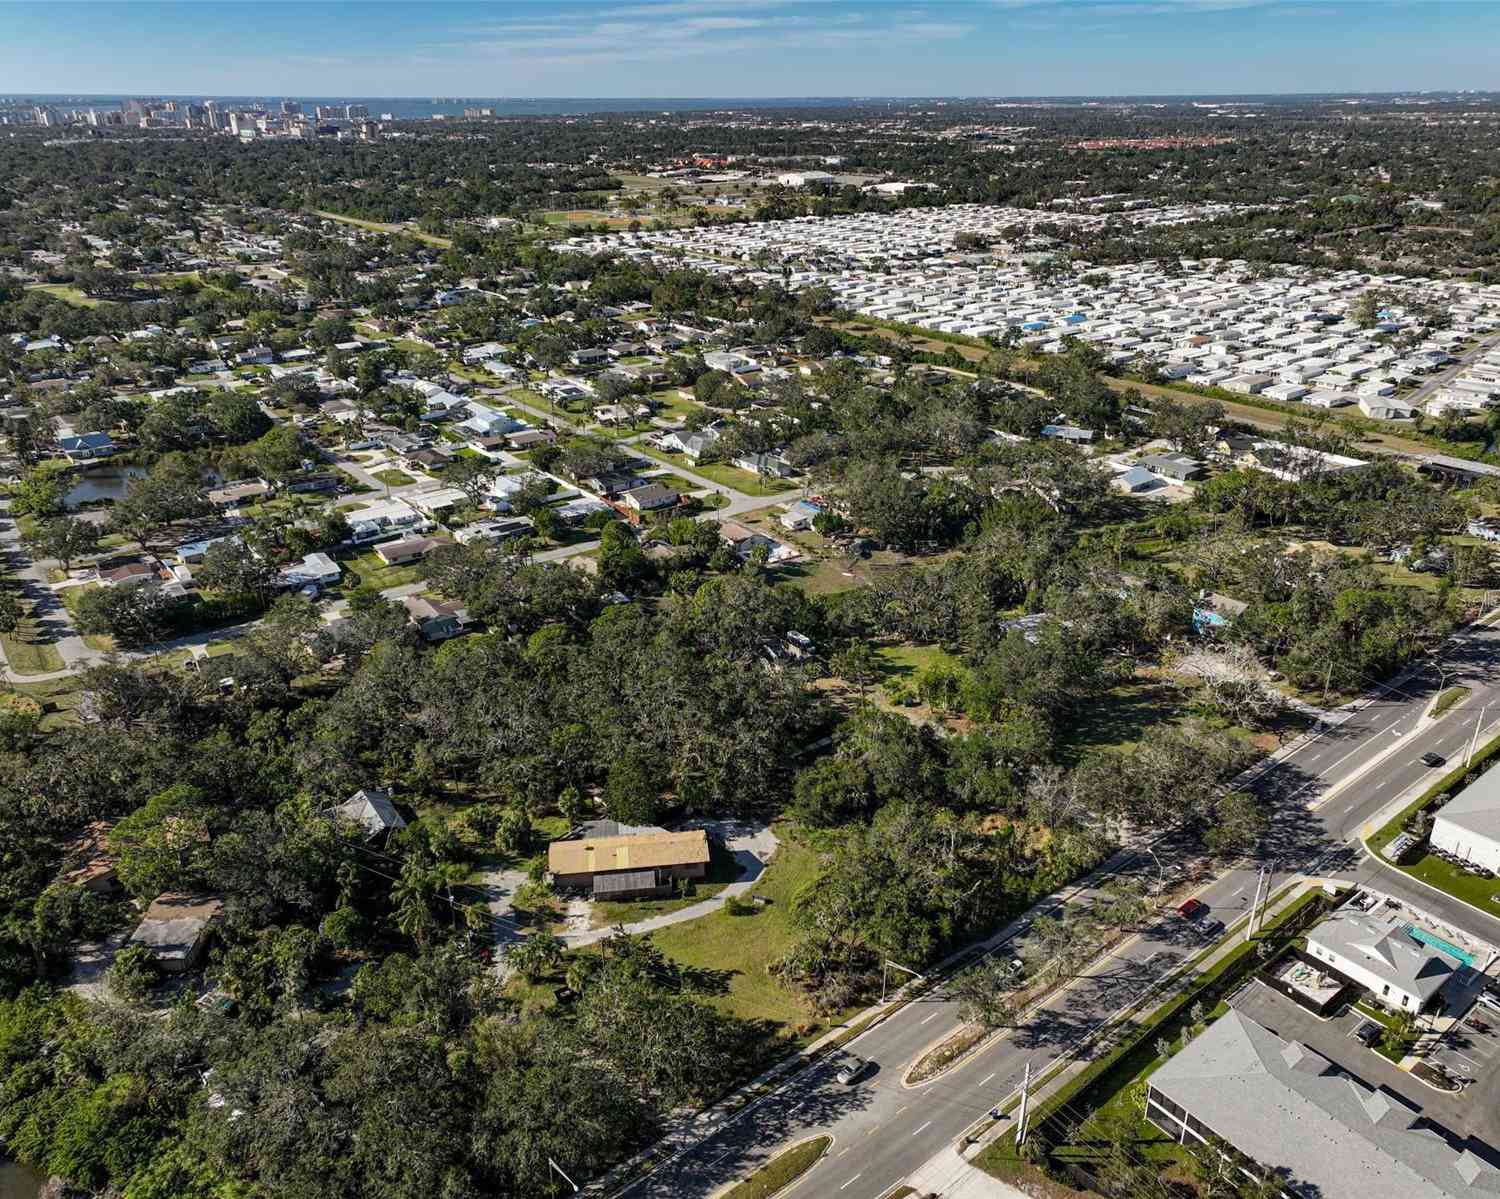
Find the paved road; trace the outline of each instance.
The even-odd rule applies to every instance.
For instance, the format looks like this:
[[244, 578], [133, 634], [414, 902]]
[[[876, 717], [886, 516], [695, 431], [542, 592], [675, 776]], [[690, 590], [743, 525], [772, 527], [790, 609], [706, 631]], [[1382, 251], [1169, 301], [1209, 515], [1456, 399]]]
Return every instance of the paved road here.
[[[1042, 1006], [1023, 1027], [998, 1040], [952, 1072], [918, 1089], [902, 1087], [901, 1076], [926, 1047], [959, 1026], [957, 1007], [941, 990], [910, 1005], [850, 1044], [849, 1051], [872, 1062], [872, 1073], [851, 1088], [833, 1082], [837, 1061], [795, 1077], [768, 1098], [696, 1143], [688, 1137], [678, 1158], [629, 1190], [633, 1199], [682, 1199], [706, 1195], [753, 1170], [788, 1139], [827, 1132], [836, 1140], [811, 1193], [843, 1199], [879, 1199], [1016, 1088], [1029, 1061], [1037, 1071], [1058, 1058], [1087, 1031], [1119, 1011], [1197, 948], [1198, 942], [1174, 915], [1165, 915]], [[1440, 669], [1424, 668], [1348, 714], [1341, 723], [1295, 745], [1247, 785], [1270, 800], [1276, 814], [1263, 856], [1272, 869], [1272, 893], [1302, 872], [1373, 883], [1500, 944], [1500, 918], [1484, 918], [1363, 857], [1359, 831], [1405, 792], [1434, 775], [1416, 759], [1429, 750], [1459, 761], [1487, 702], [1486, 729], [1500, 719], [1500, 689], [1489, 666], [1500, 649], [1500, 630], [1483, 629], [1461, 636]], [[1246, 861], [1196, 892], [1226, 924], [1245, 912], [1255, 891], [1260, 863]], [[1457, 681], [1475, 688], [1470, 698], [1434, 722], [1422, 718], [1435, 693]], [[1152, 875], [1157, 863], [1135, 856], [1124, 872]], [[1157, 854], [1170, 869], [1175, 853], [1165, 845]]]
[[1458, 361], [1444, 368], [1426, 380], [1405, 398], [1406, 402], [1425, 411], [1425, 404], [1435, 393], [1448, 384], [1460, 373], [1481, 356], [1500, 343], [1500, 336], [1491, 335], [1484, 338], [1471, 350], [1458, 356]]

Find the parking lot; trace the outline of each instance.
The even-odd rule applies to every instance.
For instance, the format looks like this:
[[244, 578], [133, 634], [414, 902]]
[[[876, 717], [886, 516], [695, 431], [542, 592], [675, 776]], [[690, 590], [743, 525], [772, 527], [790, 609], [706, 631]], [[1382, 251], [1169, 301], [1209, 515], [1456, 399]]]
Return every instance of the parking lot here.
[[1465, 1094], [1477, 1099], [1472, 1093], [1480, 1089], [1480, 1083], [1500, 1074], [1500, 1011], [1476, 1002], [1464, 1016], [1445, 1033], [1438, 1045], [1427, 1056], [1427, 1060], [1460, 1081], [1470, 1079], [1475, 1081], [1465, 1084]]

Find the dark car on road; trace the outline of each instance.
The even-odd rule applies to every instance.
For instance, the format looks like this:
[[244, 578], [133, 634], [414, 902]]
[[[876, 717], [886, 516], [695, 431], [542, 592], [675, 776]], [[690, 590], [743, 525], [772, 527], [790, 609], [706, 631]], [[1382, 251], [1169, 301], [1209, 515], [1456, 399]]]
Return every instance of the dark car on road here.
[[1368, 1048], [1374, 1048], [1381, 1038], [1382, 1030], [1377, 1023], [1370, 1021], [1363, 1021], [1355, 1031], [1353, 1036]]
[[1438, 767], [1446, 764], [1446, 757], [1430, 751], [1421, 755], [1420, 759], [1421, 763], [1429, 767]]

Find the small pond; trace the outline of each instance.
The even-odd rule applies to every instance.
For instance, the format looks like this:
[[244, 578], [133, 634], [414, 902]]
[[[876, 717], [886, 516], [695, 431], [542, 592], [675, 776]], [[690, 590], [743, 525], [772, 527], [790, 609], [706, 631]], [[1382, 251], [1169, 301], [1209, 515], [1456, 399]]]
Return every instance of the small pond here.
[[135, 466], [107, 466], [88, 469], [72, 478], [73, 485], [63, 498], [67, 508], [74, 509], [90, 503], [118, 500], [122, 498], [131, 479], [145, 475], [145, 470]]

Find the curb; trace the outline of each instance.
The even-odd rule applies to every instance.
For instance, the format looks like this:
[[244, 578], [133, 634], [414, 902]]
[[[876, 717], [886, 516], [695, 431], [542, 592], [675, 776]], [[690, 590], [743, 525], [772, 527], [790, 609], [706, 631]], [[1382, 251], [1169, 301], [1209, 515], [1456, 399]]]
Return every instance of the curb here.
[[[789, 1193], [810, 1176], [817, 1166], [827, 1160], [836, 1142], [836, 1137], [830, 1133], [819, 1133], [776, 1147], [764, 1165], [758, 1168], [763, 1169], [777, 1158], [785, 1155], [808, 1143], [819, 1140], [825, 1139], [829, 1142], [821, 1154], [801, 1173], [782, 1187], [768, 1195], [765, 1199], [777, 1199], [781, 1196]], [[754, 1176], [753, 1174], [726, 1184], [711, 1194], [710, 1199], [718, 1199]]]

